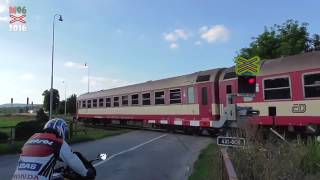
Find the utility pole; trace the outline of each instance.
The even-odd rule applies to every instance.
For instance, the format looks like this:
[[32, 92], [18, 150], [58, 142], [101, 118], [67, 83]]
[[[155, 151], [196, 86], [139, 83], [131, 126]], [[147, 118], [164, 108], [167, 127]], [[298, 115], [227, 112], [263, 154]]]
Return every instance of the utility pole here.
[[63, 21], [62, 16], [63, 15], [55, 14], [53, 20], [53, 32], [52, 49], [52, 53], [51, 70], [51, 80], [50, 97], [50, 106], [49, 119], [52, 119], [52, 115], [53, 103], [53, 72], [54, 56], [54, 41], [55, 33], [54, 35], [55, 25], [55, 21], [57, 16], [59, 16], [59, 19], [58, 20], [62, 22]]
[[88, 89], [88, 94], [90, 91], [89, 86], [90, 88], [89, 84], [90, 80], [89, 77], [90, 79], [89, 72], [89, 67], [87, 61], [85, 64], [85, 67], [87, 67], [87, 71], [88, 85], [87, 83]]

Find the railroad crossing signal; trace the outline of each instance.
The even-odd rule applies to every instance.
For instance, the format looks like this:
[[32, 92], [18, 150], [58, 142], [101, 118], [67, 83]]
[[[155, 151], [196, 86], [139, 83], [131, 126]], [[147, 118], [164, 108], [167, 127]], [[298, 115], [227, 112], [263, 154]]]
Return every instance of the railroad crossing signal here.
[[256, 91], [256, 76], [238, 76], [238, 93], [241, 94], [254, 94]]
[[260, 72], [260, 58], [258, 56], [254, 56], [254, 57], [250, 59], [246, 59], [242, 57], [237, 57], [236, 61], [236, 65], [235, 70], [237, 75], [240, 76], [248, 75], [255, 76], [259, 74]]

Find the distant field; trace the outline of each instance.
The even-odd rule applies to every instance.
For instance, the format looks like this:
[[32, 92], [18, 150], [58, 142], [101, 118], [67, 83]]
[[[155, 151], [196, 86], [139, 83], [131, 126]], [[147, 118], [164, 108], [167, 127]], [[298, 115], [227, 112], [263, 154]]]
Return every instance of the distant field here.
[[26, 116], [0, 116], [0, 127], [10, 126], [14, 126], [19, 123], [19, 122], [24, 121], [34, 120], [34, 117]]
[[0, 132], [4, 132], [8, 135], [10, 136], [11, 130], [10, 128], [1, 128], [1, 127], [16, 126], [19, 122], [26, 121], [34, 120], [36, 118], [32, 116], [17, 116], [13, 115], [15, 116], [0, 116], [0, 128]]

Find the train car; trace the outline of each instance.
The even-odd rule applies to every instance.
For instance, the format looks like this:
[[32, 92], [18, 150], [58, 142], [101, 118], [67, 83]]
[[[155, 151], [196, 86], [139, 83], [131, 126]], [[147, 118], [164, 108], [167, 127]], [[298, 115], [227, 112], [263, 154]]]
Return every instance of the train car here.
[[238, 81], [233, 67], [227, 68], [221, 68], [197, 72], [192, 74], [160, 80], [147, 82], [133, 85], [84, 94], [78, 97], [78, 111], [77, 115], [79, 120], [93, 119], [105, 122], [111, 122], [121, 124], [134, 124], [139, 123], [143, 125], [150, 124], [153, 126], [164, 128], [180, 128], [186, 130], [211, 130], [223, 128], [229, 125], [228, 120], [237, 121], [237, 107], [251, 107], [259, 111], [260, 115], [249, 118], [251, 122], [263, 126], [274, 126], [286, 128], [292, 131], [310, 131], [314, 133], [319, 133], [320, 119], [320, 88], [320, 52], [316, 51], [297, 55], [262, 61], [261, 68], [261, 72], [256, 80], [256, 93], [251, 96], [239, 96], [238, 91]]
[[106, 123], [111, 122], [117, 124], [131, 125], [136, 124], [150, 124], [154, 127], [169, 128], [178, 128], [190, 131], [196, 131], [206, 129], [210, 129], [213, 125], [213, 120], [219, 120], [220, 116], [219, 105], [219, 89], [218, 85], [219, 77], [223, 69], [214, 69], [212, 70], [202, 71], [187, 75], [137, 84], [128, 86], [84, 94], [78, 97], [78, 119], [82, 120], [91, 119], [95, 119]]
[[[260, 112], [260, 115], [250, 118], [253, 123], [263, 126], [282, 127], [292, 132], [294, 131], [312, 133], [319, 133], [320, 117], [320, 52], [318, 51], [291, 56], [283, 57], [271, 60], [262, 61], [261, 68], [261, 72], [256, 80], [256, 94], [252, 97], [236, 97], [233, 102], [240, 106], [252, 107]], [[221, 74], [219, 86], [220, 90], [221, 110], [226, 107], [228, 99], [226, 98], [228, 94], [237, 94], [238, 82], [233, 68], [228, 68]]]

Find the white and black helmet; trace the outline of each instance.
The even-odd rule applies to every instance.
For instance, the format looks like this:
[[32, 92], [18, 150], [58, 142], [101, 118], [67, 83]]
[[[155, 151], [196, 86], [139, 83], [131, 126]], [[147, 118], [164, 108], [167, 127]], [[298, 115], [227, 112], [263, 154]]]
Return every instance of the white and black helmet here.
[[68, 136], [68, 132], [69, 130], [68, 125], [64, 119], [56, 118], [54, 119], [52, 119], [47, 122], [44, 127], [44, 130], [49, 129], [55, 130], [59, 135], [60, 136], [64, 139]]

